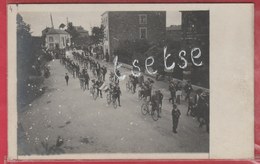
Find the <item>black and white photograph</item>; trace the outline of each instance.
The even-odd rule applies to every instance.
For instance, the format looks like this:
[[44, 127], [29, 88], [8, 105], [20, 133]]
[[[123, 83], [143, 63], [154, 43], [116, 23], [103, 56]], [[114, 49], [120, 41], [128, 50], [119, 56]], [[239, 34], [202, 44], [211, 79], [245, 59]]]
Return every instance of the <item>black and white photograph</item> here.
[[[211, 75], [211, 68], [216, 69], [216, 65], [211, 66], [211, 34], [217, 34], [211, 32], [211, 11], [209, 7], [196, 8], [182, 7], [175, 8], [157, 6], [143, 9], [131, 6], [119, 8], [103, 5], [102, 9], [94, 6], [92, 10], [82, 10], [79, 3], [77, 10], [58, 10], [59, 5], [56, 5], [57, 10], [20, 10], [19, 5], [13, 6], [18, 11], [15, 15], [16, 59], [16, 101], [17, 125], [16, 147], [18, 156], [43, 156], [81, 154], [87, 155], [102, 154], [209, 154], [211, 147], [211, 130], [215, 131], [219, 128], [211, 129], [212, 118], [217, 115], [212, 115], [211, 100], [216, 107], [216, 100], [221, 96], [211, 97], [211, 86], [219, 80], [210, 81], [211, 77], [219, 77]], [[226, 65], [223, 57], [223, 70]], [[212, 111], [220, 110], [219, 106]], [[217, 35], [225, 35], [221, 31]], [[91, 8], [91, 4], [86, 5]]]
[[209, 55], [209, 11], [107, 11], [102, 12], [72, 13], [67, 12], [55, 13], [44, 12], [38, 13], [17, 13], [17, 72], [18, 138], [18, 154], [22, 155], [41, 154], [88, 153], [141, 153], [208, 152], [209, 148]]

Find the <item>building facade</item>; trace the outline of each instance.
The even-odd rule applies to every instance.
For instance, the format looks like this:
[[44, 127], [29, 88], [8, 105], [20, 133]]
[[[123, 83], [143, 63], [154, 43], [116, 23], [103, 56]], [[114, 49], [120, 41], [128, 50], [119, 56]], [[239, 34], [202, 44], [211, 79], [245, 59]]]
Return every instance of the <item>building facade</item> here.
[[166, 29], [166, 11], [108, 11], [102, 14], [102, 24], [104, 27], [104, 37], [103, 48], [104, 54], [108, 53], [110, 57], [110, 62], [113, 58], [115, 49], [119, 46], [120, 43], [125, 41], [146, 40], [151, 44], [155, 44], [165, 39]]
[[205, 87], [209, 87], [209, 32], [209, 11], [181, 11], [182, 17], [182, 30], [181, 47], [186, 50], [187, 54], [191, 54], [190, 53], [193, 48], [198, 48], [201, 50], [201, 54], [200, 61], [196, 61], [198, 62], [202, 61], [203, 63], [202, 67], [197, 67], [192, 64], [190, 60], [188, 66], [183, 72], [183, 79], [191, 81], [195, 84], [200, 85]]
[[58, 49], [62, 49], [66, 48], [66, 47], [71, 45], [71, 39], [70, 34], [63, 30], [56, 29], [50, 28], [46, 34], [45, 39], [45, 45], [47, 49], [51, 50]]

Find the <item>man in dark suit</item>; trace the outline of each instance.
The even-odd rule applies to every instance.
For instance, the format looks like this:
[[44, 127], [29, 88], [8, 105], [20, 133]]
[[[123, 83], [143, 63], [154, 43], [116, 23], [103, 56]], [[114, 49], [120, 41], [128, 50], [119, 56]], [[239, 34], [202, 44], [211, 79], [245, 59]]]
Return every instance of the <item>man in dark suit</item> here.
[[202, 122], [201, 118], [203, 118], [203, 114], [204, 110], [203, 112], [204, 106], [204, 100], [202, 96], [203, 91], [200, 89], [199, 89], [195, 92], [197, 93], [195, 99], [195, 106], [194, 111], [195, 109], [195, 114], [199, 123], [201, 124], [201, 120]]
[[66, 84], [68, 86], [69, 77], [67, 73], [66, 74], [65, 76]]
[[174, 104], [176, 99], [176, 89], [175, 85], [173, 81], [171, 81], [169, 87], [170, 94], [171, 96], [169, 100], [169, 103], [171, 100], [173, 105]]
[[172, 115], [172, 119], [173, 129], [173, 133], [177, 133], [177, 129], [179, 120], [181, 114], [179, 109], [178, 109], [176, 104], [173, 104]]
[[193, 89], [190, 81], [188, 81], [188, 82], [185, 86], [184, 88], [186, 93], [185, 101], [187, 101], [189, 99], [190, 93], [191, 93]]

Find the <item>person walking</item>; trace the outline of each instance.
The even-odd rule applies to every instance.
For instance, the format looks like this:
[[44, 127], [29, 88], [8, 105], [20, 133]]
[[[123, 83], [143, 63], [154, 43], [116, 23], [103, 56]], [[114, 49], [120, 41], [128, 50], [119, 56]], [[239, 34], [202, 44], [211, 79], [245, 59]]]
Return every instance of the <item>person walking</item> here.
[[187, 101], [188, 100], [191, 93], [193, 89], [190, 81], [188, 81], [188, 82], [185, 86], [184, 88], [186, 93], [185, 101]]
[[180, 104], [181, 100], [182, 92], [182, 86], [180, 82], [177, 82], [176, 87], [176, 104]]
[[105, 81], [105, 77], [107, 72], [107, 68], [103, 65], [102, 70], [102, 77], [103, 81]]
[[174, 104], [176, 99], [176, 89], [175, 85], [173, 81], [171, 81], [169, 87], [170, 94], [171, 96], [169, 100], [169, 103], [171, 100], [173, 105]]
[[84, 88], [85, 84], [84, 86], [84, 79], [85, 81], [83, 74], [80, 73], [78, 78], [79, 78], [80, 83], [80, 87], [84, 92], [85, 90], [85, 86]]
[[97, 95], [101, 97], [99, 98], [102, 98], [102, 90], [100, 88], [103, 84], [103, 83], [99, 78], [96, 82], [97, 88]]
[[137, 92], [136, 91], [136, 87], [138, 83], [138, 78], [134, 76], [133, 77], [133, 82], [132, 80], [133, 89], [133, 93]]
[[69, 77], [67, 73], [66, 74], [65, 76], [66, 84], [68, 86]]
[[106, 62], [109, 62], [109, 56], [108, 51], [106, 51], [105, 58], [106, 58]]
[[152, 114], [154, 114], [154, 111], [157, 111], [157, 115], [159, 119], [161, 116], [160, 117], [159, 104], [159, 96], [158, 91], [155, 91], [155, 92], [151, 97], [150, 99], [152, 108]]
[[117, 100], [119, 105], [117, 106], [121, 107], [120, 98], [120, 97], [122, 94], [121, 89], [120, 91], [120, 87], [118, 83], [117, 82], [115, 88], [114, 86], [114, 91], [115, 97]]
[[172, 114], [172, 118], [173, 130], [172, 128], [173, 132], [173, 133], [177, 133], [177, 129], [180, 115], [181, 115], [180, 110], [178, 109], [176, 104], [173, 104]]
[[100, 75], [101, 67], [99, 63], [97, 61], [96, 63], [96, 70], [97, 76], [100, 80]]
[[90, 78], [88, 73], [86, 72], [84, 76], [85, 82], [84, 80], [85, 88], [86, 90], [86, 87], [89, 91], [89, 82]]
[[160, 114], [162, 110], [162, 101], [164, 96], [161, 91], [162, 90], [158, 90], [159, 104], [159, 110]]

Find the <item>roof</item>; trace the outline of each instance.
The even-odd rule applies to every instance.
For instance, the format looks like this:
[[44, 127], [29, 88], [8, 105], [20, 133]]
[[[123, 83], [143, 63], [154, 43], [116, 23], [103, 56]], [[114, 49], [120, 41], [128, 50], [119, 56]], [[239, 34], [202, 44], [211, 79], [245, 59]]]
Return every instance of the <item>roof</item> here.
[[51, 28], [47, 27], [43, 30], [42, 31], [42, 32], [46, 32]]
[[101, 16], [102, 16], [108, 13], [149, 13], [158, 12], [156, 13], [161, 12], [162, 12], [166, 13], [167, 12], [162, 10], [160, 11], [161, 10], [156, 11], [150, 10], [152, 11], [106, 11], [101, 14]]
[[46, 32], [47, 35], [54, 34], [69, 34], [69, 33], [63, 30], [57, 29], [51, 29], [53, 28], [49, 29], [47, 33]]

